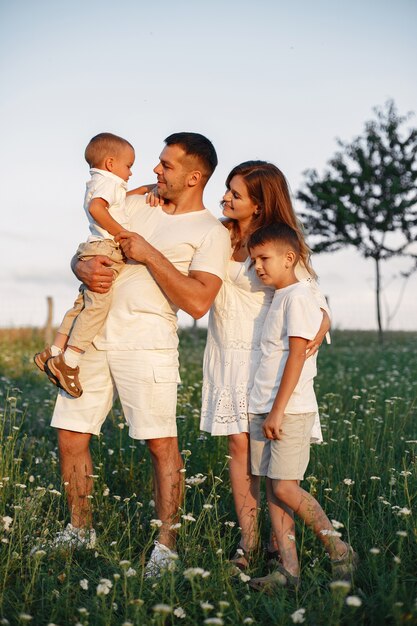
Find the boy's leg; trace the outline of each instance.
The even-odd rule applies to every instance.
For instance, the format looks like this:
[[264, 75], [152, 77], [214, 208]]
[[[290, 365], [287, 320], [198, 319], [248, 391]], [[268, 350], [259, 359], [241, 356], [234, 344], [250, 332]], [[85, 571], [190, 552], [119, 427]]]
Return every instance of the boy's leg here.
[[266, 477], [266, 492], [268, 505], [272, 527], [278, 546], [279, 552], [283, 567], [292, 575], [296, 577], [299, 575], [299, 565], [296, 546], [294, 514], [292, 510], [275, 496], [272, 484], [272, 480]]
[[275, 497], [284, 503], [303, 519], [303, 520], [313, 531], [323, 544], [331, 559], [338, 559], [346, 553], [346, 543], [342, 541], [339, 537], [335, 536], [335, 531], [329, 519], [316, 499], [310, 494], [300, 487], [297, 480], [282, 480], [272, 479], [272, 487]]
[[235, 508], [241, 530], [241, 536], [240, 547], [245, 551], [249, 552], [253, 550], [257, 547], [258, 539], [258, 530], [257, 526], [260, 495], [260, 477], [252, 475], [251, 471], [250, 454], [250, 441], [248, 433], [241, 433], [228, 436], [229, 455], [232, 457], [229, 462], [230, 479], [234, 501]]

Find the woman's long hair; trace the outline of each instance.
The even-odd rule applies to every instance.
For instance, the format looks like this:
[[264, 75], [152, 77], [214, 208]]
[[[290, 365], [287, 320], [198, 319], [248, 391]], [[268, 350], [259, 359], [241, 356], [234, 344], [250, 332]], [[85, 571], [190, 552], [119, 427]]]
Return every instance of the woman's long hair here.
[[[241, 176], [245, 183], [250, 199], [259, 207], [257, 213], [253, 215], [251, 228], [247, 236], [259, 228], [263, 226], [278, 222], [288, 224], [297, 234], [300, 245], [300, 260], [312, 277], [317, 277], [310, 263], [310, 250], [306, 243], [302, 226], [294, 211], [286, 178], [278, 167], [271, 163], [259, 160], [244, 162], [234, 167], [229, 174], [226, 180], [226, 187], [230, 190], [230, 182], [234, 176]], [[224, 222], [231, 232], [232, 242], [236, 245], [242, 244], [237, 220], [227, 218]]]

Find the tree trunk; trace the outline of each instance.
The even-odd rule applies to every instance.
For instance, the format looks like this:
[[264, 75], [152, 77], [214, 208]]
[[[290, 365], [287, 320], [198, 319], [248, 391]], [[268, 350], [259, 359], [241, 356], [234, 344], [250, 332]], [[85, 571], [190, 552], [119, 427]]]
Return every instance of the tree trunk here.
[[380, 262], [379, 258], [375, 258], [376, 268], [376, 308], [377, 312], [378, 332], [378, 336], [380, 344], [384, 343], [383, 342], [383, 333], [381, 317], [381, 301], [380, 303], [381, 295], [381, 287], [380, 266]]

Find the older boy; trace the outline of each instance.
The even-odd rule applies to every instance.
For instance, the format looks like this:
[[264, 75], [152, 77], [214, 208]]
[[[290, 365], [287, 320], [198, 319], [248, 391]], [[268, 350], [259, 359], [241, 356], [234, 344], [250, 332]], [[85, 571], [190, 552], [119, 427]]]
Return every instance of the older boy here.
[[322, 314], [309, 289], [297, 281], [294, 268], [299, 259], [300, 248], [296, 232], [285, 224], [274, 224], [256, 230], [249, 239], [248, 246], [259, 277], [267, 285], [273, 286], [276, 290], [264, 327], [261, 342], [262, 357], [251, 392], [249, 406], [252, 474], [267, 476], [267, 497], [272, 526], [283, 565], [277, 564], [273, 572], [265, 577], [252, 579], [251, 584], [254, 589], [271, 591], [277, 585], [299, 585], [299, 568], [294, 535], [293, 510], [311, 527], [326, 549], [332, 561], [334, 576], [343, 577], [351, 572], [356, 557], [351, 547], [339, 538], [318, 502], [299, 486], [309, 461], [310, 437], [318, 407], [313, 386], [316, 369], [316, 355], [306, 359], [306, 343], [315, 336], [320, 326]]

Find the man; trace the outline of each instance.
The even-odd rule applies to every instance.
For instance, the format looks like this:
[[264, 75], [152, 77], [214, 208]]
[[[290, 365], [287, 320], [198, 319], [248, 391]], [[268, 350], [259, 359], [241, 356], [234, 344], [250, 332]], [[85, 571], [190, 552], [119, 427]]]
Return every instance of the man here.
[[[210, 141], [197, 133], [178, 133], [168, 137], [156, 168], [158, 194], [164, 201], [163, 205], [151, 208], [139, 194], [130, 196], [126, 203], [132, 233], [120, 237], [119, 241], [129, 261], [113, 286], [112, 305], [104, 327], [94, 340], [94, 345], [83, 357], [80, 368], [80, 381], [84, 390], [83, 395], [76, 399], [59, 394], [51, 425], [57, 428], [62, 477], [66, 485], [72, 521], [55, 542], [91, 546], [95, 540], [89, 498], [93, 470], [89, 444], [92, 434], [97, 434], [111, 407], [115, 392], [119, 394], [131, 438], [146, 439], [153, 465], [156, 511], [162, 525], [145, 572], [147, 576], [157, 575], [176, 555], [174, 551], [176, 536], [171, 527], [177, 520], [182, 494], [181, 470], [182, 462], [178, 447], [175, 413], [177, 384], [179, 380], [178, 363], [177, 310], [181, 308], [195, 318], [203, 316], [209, 309], [220, 287], [230, 252], [230, 240], [228, 232], [215, 217], [206, 210], [203, 203], [203, 190], [217, 164], [217, 155]], [[96, 257], [90, 260], [74, 262], [74, 272], [89, 288], [102, 294], [112, 286], [113, 276], [106, 257]]]

